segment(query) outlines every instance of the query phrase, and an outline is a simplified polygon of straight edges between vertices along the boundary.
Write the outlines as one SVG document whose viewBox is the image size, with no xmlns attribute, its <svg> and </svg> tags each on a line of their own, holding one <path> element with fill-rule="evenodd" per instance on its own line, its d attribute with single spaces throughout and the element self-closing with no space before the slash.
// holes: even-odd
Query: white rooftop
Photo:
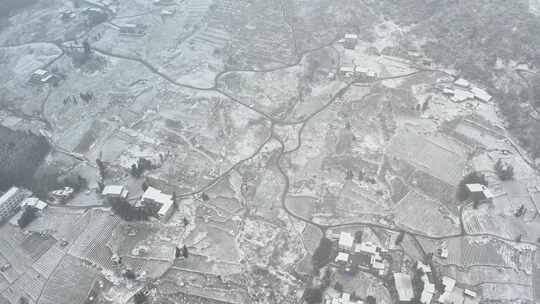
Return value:
<svg viewBox="0 0 540 304">
<path fill-rule="evenodd" d="M 343 72 L 354 72 L 354 67 L 350 66 L 342 66 L 341 68 L 340 66 L 340 71 Z"/>
<path fill-rule="evenodd" d="M 477 293 L 473 291 L 468 289 L 464 289 L 464 294 L 473 298 L 476 298 L 477 294 Z"/>
<path fill-rule="evenodd" d="M 443 294 L 441 294 L 438 300 L 439 303 L 445 303 L 450 296 L 455 286 L 456 282 L 455 280 L 449 277 L 445 276 L 442 279 L 442 283 L 445 287 Z"/>
<path fill-rule="evenodd" d="M 127 197 L 127 189 L 124 188 L 126 187 L 119 185 L 108 185 L 103 189 L 102 194 L 102 195 L 107 196 L 118 196 Z"/>
<path fill-rule="evenodd" d="M 364 243 L 356 244 L 355 248 L 355 252 L 364 252 L 372 254 L 377 254 L 377 247 L 375 244 L 368 242 L 362 242 Z"/>
<path fill-rule="evenodd" d="M 145 192 L 142 197 L 143 200 L 149 200 L 159 204 L 161 204 L 161 206 L 158 212 L 158 215 L 161 216 L 166 215 L 171 207 L 173 206 L 173 203 L 172 196 L 167 194 L 162 193 L 161 191 L 157 189 L 152 187 L 148 187 L 148 188 Z"/>
<path fill-rule="evenodd" d="M 474 184 L 466 184 L 467 189 L 471 192 L 482 192 L 486 190 L 487 190 L 487 188 L 486 186 L 481 184 L 476 183 Z"/>
<path fill-rule="evenodd" d="M 424 264 L 423 262 L 419 261 L 417 263 L 417 268 L 419 269 L 423 269 L 421 270 L 425 273 L 430 273 L 432 271 L 430 265 Z"/>
<path fill-rule="evenodd" d="M 37 69 L 39 70 L 34 71 L 34 74 L 39 76 L 43 76 L 47 74 L 48 72 L 46 70 L 42 69 Z"/>
<path fill-rule="evenodd" d="M 398 293 L 399 299 L 401 301 L 405 302 L 410 301 L 413 299 L 414 295 L 411 279 L 409 275 L 402 273 L 394 273 L 394 280 L 396 289 Z"/>
<path fill-rule="evenodd" d="M 354 244 L 354 238 L 352 234 L 347 232 L 343 232 L 343 230 L 340 234 L 338 245 L 341 247 L 352 248 Z"/>
<path fill-rule="evenodd" d="M 462 78 L 460 78 L 454 82 L 455 85 L 463 87 L 468 87 L 470 86 L 470 82 Z"/>
<path fill-rule="evenodd" d="M 35 208 L 39 210 L 44 210 L 48 205 L 48 204 L 35 197 L 30 197 L 23 200 L 21 205 L 24 207 L 25 206 L 30 206 Z"/>
<path fill-rule="evenodd" d="M 454 97 L 451 98 L 455 101 L 465 101 L 465 100 L 474 98 L 474 94 L 471 93 L 471 92 L 460 89 L 456 89 L 454 92 Z"/>
<path fill-rule="evenodd" d="M 349 254 L 343 252 L 339 252 L 335 260 L 337 262 L 342 262 L 347 263 L 349 260 Z"/>
<path fill-rule="evenodd" d="M 347 39 L 357 39 L 358 37 L 358 35 L 354 34 L 345 34 L 344 38 Z"/>
<path fill-rule="evenodd" d="M 471 90 L 472 94 L 478 99 L 485 102 L 489 102 L 491 99 L 493 97 L 484 90 L 477 87 L 473 87 Z"/>
</svg>

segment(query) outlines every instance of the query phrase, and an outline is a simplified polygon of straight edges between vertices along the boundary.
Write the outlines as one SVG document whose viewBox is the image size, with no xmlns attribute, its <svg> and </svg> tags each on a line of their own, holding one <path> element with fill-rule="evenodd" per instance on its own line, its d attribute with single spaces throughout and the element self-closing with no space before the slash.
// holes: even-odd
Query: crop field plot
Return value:
<svg viewBox="0 0 540 304">
<path fill-rule="evenodd" d="M 69 255 L 66 255 L 62 260 L 46 283 L 40 298 L 37 303 L 50 304 L 62 304 L 83 303 L 92 287 L 97 275 L 96 271 L 92 268 L 84 266 L 81 261 L 76 258 Z"/>
<path fill-rule="evenodd" d="M 534 299 L 536 302 L 540 301 L 540 268 L 537 267 L 533 272 L 532 282 Z"/>
<path fill-rule="evenodd" d="M 469 121 L 463 119 L 454 130 L 459 135 L 464 137 L 487 148 L 497 147 L 500 146 L 501 136 L 491 130 Z"/>
<path fill-rule="evenodd" d="M 284 18 L 283 12 L 279 4 L 273 1 L 257 1 L 253 2 L 243 1 L 222 0 L 214 2 L 214 6 L 209 17 L 209 23 L 211 26 L 218 24 L 227 30 L 231 35 L 232 40 L 230 44 L 231 49 L 235 50 L 229 61 L 234 66 L 253 66 L 273 64 L 278 63 L 282 64 L 294 61 L 295 57 L 293 36 L 290 29 Z"/>
<path fill-rule="evenodd" d="M 22 296 L 28 296 L 35 304 L 38 299 L 45 284 L 46 278 L 42 277 L 38 272 L 31 270 L 20 277 L 17 280 L 10 288 L 3 292 L 3 295 L 7 298 L 9 298 L 14 302 L 13 300 L 18 300 Z"/>
<path fill-rule="evenodd" d="M 197 226 L 186 239 L 185 243 L 188 247 L 193 248 L 191 252 L 198 255 L 205 256 L 214 261 L 219 261 L 233 263 L 237 263 L 240 257 L 237 248 L 234 231 L 228 230 L 211 223 L 206 223 L 202 218 L 197 218 Z"/>
<path fill-rule="evenodd" d="M 66 253 L 59 248 L 55 246 L 53 246 L 38 259 L 31 267 L 43 276 L 43 277 L 48 278 L 53 272 L 58 264 L 59 264 Z"/>
<path fill-rule="evenodd" d="M 23 44 L 38 40 L 41 41 L 48 41 L 61 40 L 67 38 L 73 34 L 82 32 L 85 28 L 85 18 L 81 16 L 82 8 L 74 11 L 76 17 L 68 22 L 63 22 L 59 16 L 59 12 L 70 9 L 64 1 L 55 0 L 44 3 L 39 2 L 34 5 L 29 6 L 25 11 L 12 17 L 10 22 L 19 26 L 13 27 L 5 27 L 0 33 L 0 45 L 6 45 Z"/>
<path fill-rule="evenodd" d="M 211 200 L 210 204 L 222 211 L 229 214 L 234 214 L 238 212 L 243 208 L 240 202 L 235 198 L 230 198 L 219 196 L 212 200 Z"/>
<path fill-rule="evenodd" d="M 519 219 L 518 219 L 513 215 L 508 214 L 508 215 L 501 214 L 487 213 L 484 208 L 480 210 L 468 210 L 464 211 L 463 218 L 464 226 L 466 231 L 471 234 L 476 234 L 487 233 L 502 236 L 511 239 L 513 239 L 521 235 L 525 239 L 530 239 L 535 237 L 529 233 L 530 229 Z"/>
<path fill-rule="evenodd" d="M 156 279 L 162 276 L 172 265 L 172 261 L 154 260 L 143 257 L 126 256 L 122 258 L 122 262 L 127 268 L 131 270 L 138 275 L 141 275 L 145 278 L 152 279 Z"/>
<path fill-rule="evenodd" d="M 459 220 L 452 212 L 443 205 L 415 191 L 410 191 L 400 202 L 395 205 L 394 210 L 396 224 L 405 226 L 416 231 L 425 233 L 429 235 L 436 235 L 441 236 L 459 233 Z"/>
<path fill-rule="evenodd" d="M 521 256 L 520 251 L 509 245 L 503 242 L 491 240 L 489 238 L 475 237 L 467 237 L 463 238 L 452 238 L 447 241 L 449 254 L 448 259 L 439 261 L 443 264 L 452 264 L 464 267 L 477 266 L 491 266 L 518 267 L 519 260 Z"/>
<path fill-rule="evenodd" d="M 435 137 L 424 137 L 411 130 L 402 130 L 392 140 L 388 149 L 389 154 L 402 159 L 408 161 L 420 170 L 427 172 L 447 183 L 451 185 L 457 185 L 463 174 L 465 168 L 466 154 L 467 150 L 463 149 L 449 149 L 445 142 L 448 140 Z"/>
<path fill-rule="evenodd" d="M 219 86 L 222 90 L 242 101 L 243 103 L 261 110 L 275 117 L 297 119 L 306 116 L 324 105 L 327 99 L 341 89 L 344 85 L 337 82 L 324 82 L 320 81 L 321 75 L 321 63 L 306 60 L 306 62 L 299 66 L 266 73 L 244 72 L 234 72 L 226 74 L 220 79 Z"/>
<path fill-rule="evenodd" d="M 25 238 L 20 245 L 35 262 L 37 260 L 58 241 L 52 237 L 48 235 L 43 236 L 37 233 L 32 233 Z"/>
<path fill-rule="evenodd" d="M 514 301 L 518 300 L 531 301 L 533 300 L 532 288 L 531 286 L 527 286 L 511 284 L 499 284 L 485 283 L 481 285 L 481 290 L 482 298 L 486 300 L 509 301 Z"/>
<path fill-rule="evenodd" d="M 470 267 L 465 270 L 457 269 L 455 275 L 457 281 L 463 284 L 470 285 L 476 285 L 486 281 L 505 283 L 524 284 L 531 284 L 531 276 L 523 272 L 517 272 L 512 269 L 505 268 L 501 268 L 486 266 L 473 266 L 475 267 Z"/>
<path fill-rule="evenodd" d="M 168 294 L 173 294 L 179 292 L 184 292 L 188 294 L 203 296 L 207 298 L 214 299 L 231 303 L 242 303 L 245 299 L 245 292 L 232 284 L 226 283 L 216 276 L 194 272 L 179 270 L 173 268 L 166 272 L 164 276 L 160 279 L 164 282 L 163 287 L 159 288 L 161 293 Z"/>
<path fill-rule="evenodd" d="M 113 231 L 111 237 L 110 242 L 112 249 L 120 255 L 127 255 L 141 242 L 158 232 L 158 228 L 146 223 L 119 223 Z"/>
<path fill-rule="evenodd" d="M 317 204 L 317 199 L 313 197 L 305 196 L 288 196 L 286 202 L 286 206 L 295 214 L 304 218 L 308 219 L 312 218 L 314 212 Z"/>
</svg>

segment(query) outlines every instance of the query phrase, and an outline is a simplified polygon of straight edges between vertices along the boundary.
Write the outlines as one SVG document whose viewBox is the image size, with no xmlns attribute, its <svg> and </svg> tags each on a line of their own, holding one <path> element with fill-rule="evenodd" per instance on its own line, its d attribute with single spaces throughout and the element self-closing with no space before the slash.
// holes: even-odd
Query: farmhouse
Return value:
<svg viewBox="0 0 540 304">
<path fill-rule="evenodd" d="M 487 186 L 480 184 L 467 184 L 466 187 L 473 201 L 481 203 L 491 202 L 494 196 Z"/>
<path fill-rule="evenodd" d="M 442 293 L 437 301 L 437 302 L 442 303 L 446 303 L 446 302 L 449 298 L 455 286 L 456 282 L 455 280 L 449 277 L 445 276 L 442 279 L 442 284 L 443 284 L 445 288 L 443 293 Z"/>
<path fill-rule="evenodd" d="M 56 80 L 56 76 L 48 71 L 43 69 L 39 69 L 35 71 L 34 71 L 31 76 L 30 78 L 30 82 L 37 84 L 43 84 L 52 82 Z"/>
<path fill-rule="evenodd" d="M 349 259 L 350 255 L 348 253 L 340 252 L 339 252 L 335 259 L 335 262 L 341 264 L 347 264 L 349 263 Z"/>
<path fill-rule="evenodd" d="M 346 34 L 344 38 L 344 42 L 343 44 L 345 49 L 355 49 L 357 43 L 358 37 L 356 34 Z"/>
<path fill-rule="evenodd" d="M 148 188 L 143 195 L 141 201 L 142 204 L 147 204 L 155 206 L 159 208 L 158 213 L 158 218 L 162 221 L 166 221 L 171 215 L 174 209 L 174 204 L 172 196 L 163 193 L 159 190 L 152 187 L 148 187 Z"/>
<path fill-rule="evenodd" d="M 471 91 L 475 98 L 481 101 L 485 102 L 489 102 L 492 98 L 493 97 L 484 90 L 477 87 L 472 87 Z"/>
<path fill-rule="evenodd" d="M 477 293 L 473 291 L 468 289 L 464 289 L 464 293 L 463 291 L 464 295 L 465 295 L 472 298 L 476 298 L 477 297 Z"/>
<path fill-rule="evenodd" d="M 341 232 L 340 235 L 338 242 L 338 248 L 341 250 L 348 252 L 352 252 L 353 250 L 354 242 L 354 238 L 352 234 L 347 232 Z"/>
<path fill-rule="evenodd" d="M 341 294 L 337 294 L 337 293 L 330 296 L 325 300 L 325 304 L 359 304 L 364 302 L 359 301 L 355 301 L 351 300 L 351 295 L 348 293 L 344 292 Z"/>
<path fill-rule="evenodd" d="M 26 197 L 30 196 L 30 191 L 16 187 L 12 187 L 0 197 L 0 221 L 4 221 L 9 217 L 13 215 L 21 204 L 21 203 Z"/>
<path fill-rule="evenodd" d="M 141 24 L 124 24 L 119 26 L 119 30 L 121 35 L 141 36 L 145 36 L 146 27 Z"/>
<path fill-rule="evenodd" d="M 352 77 L 354 75 L 355 69 L 353 66 L 342 66 L 341 68 L 340 66 L 339 72 L 342 77 Z"/>
<path fill-rule="evenodd" d="M 35 197 L 30 197 L 25 199 L 24 199 L 21 204 L 22 207 L 29 206 L 35 208 L 40 211 L 42 211 L 48 207 L 48 204 Z"/>
<path fill-rule="evenodd" d="M 466 88 L 468 89 L 470 86 L 470 82 L 462 78 L 460 78 L 454 82 L 455 85 L 459 87 Z"/>
<path fill-rule="evenodd" d="M 450 99 L 455 102 L 462 102 L 466 100 L 474 98 L 474 94 L 473 94 L 470 92 L 462 89 L 456 88 L 454 92 L 454 96 Z"/>
<path fill-rule="evenodd" d="M 432 282 L 433 280 L 432 275 L 432 271 L 430 266 L 421 262 L 422 261 L 418 261 L 417 264 L 417 269 L 423 270 L 423 274 L 421 278 L 423 282 L 423 288 L 420 300 L 421 303 L 426 304 L 430 303 L 434 295 L 435 291 L 435 286 Z"/>
<path fill-rule="evenodd" d="M 414 295 L 411 278 L 409 275 L 402 273 L 394 273 L 394 281 L 398 296 L 400 302 L 409 302 L 413 299 Z"/>
<path fill-rule="evenodd" d="M 384 264 L 383 259 L 381 255 L 382 249 L 374 244 L 369 242 L 363 242 L 365 243 L 356 244 L 355 249 L 355 254 L 365 255 L 369 256 L 369 266 L 378 271 L 382 276 L 384 269 Z"/>
<path fill-rule="evenodd" d="M 116 185 L 108 185 L 103 189 L 102 194 L 104 197 L 111 198 L 120 198 L 127 199 L 128 195 L 128 191 L 124 186 Z"/>
</svg>

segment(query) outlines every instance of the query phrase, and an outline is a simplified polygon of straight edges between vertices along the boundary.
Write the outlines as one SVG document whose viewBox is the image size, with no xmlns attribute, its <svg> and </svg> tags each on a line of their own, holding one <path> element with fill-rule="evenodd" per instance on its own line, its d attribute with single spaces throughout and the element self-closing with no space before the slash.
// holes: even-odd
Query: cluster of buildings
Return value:
<svg viewBox="0 0 540 304">
<path fill-rule="evenodd" d="M 339 71 L 339 75 L 344 78 L 353 78 L 362 77 L 366 79 L 367 80 L 372 80 L 377 78 L 377 73 L 371 69 L 358 66 L 354 65 L 348 65 L 340 67 Z"/>
<path fill-rule="evenodd" d="M 167 221 L 174 211 L 174 200 L 172 195 L 166 194 L 153 187 L 148 187 L 143 194 L 140 200 L 135 203 L 134 206 L 139 208 L 144 207 L 150 207 L 157 210 L 157 218 L 163 222 Z M 118 185 L 108 185 L 102 190 L 102 195 L 107 198 L 119 198 L 128 201 L 129 191 L 124 186 Z"/>
<path fill-rule="evenodd" d="M 325 299 L 325 304 L 363 304 L 364 302 L 360 300 L 356 300 L 351 298 L 351 294 L 344 292 L 340 294 L 331 295 Z"/>
<path fill-rule="evenodd" d="M 34 71 L 30 77 L 30 82 L 36 84 L 40 84 L 53 83 L 58 81 L 58 77 L 54 74 L 44 69 L 39 69 L 35 71 Z"/>
<path fill-rule="evenodd" d="M 119 25 L 119 29 L 120 35 L 139 36 L 145 36 L 147 27 L 145 25 L 139 24 L 127 23 L 125 24 Z"/>
<path fill-rule="evenodd" d="M 381 255 L 387 251 L 369 242 L 364 242 L 356 243 L 353 234 L 346 232 L 341 232 L 339 236 L 338 245 L 338 254 L 334 261 L 339 265 L 345 267 L 345 271 L 354 271 L 360 269 L 375 271 L 378 275 L 383 275 L 385 270 L 385 263 Z"/>
<path fill-rule="evenodd" d="M 447 276 L 442 276 L 441 283 L 444 288 L 444 290 L 435 301 L 435 303 L 445 304 L 456 303 L 463 303 L 466 298 L 473 301 L 468 302 L 474 303 L 477 297 L 476 292 L 468 289 L 456 288 L 456 280 Z M 437 291 L 435 287 L 434 278 L 431 267 L 430 266 L 419 261 L 416 265 L 416 271 L 422 274 L 420 278 L 423 284 L 423 287 L 419 296 L 419 303 L 426 304 L 432 303 Z M 393 273 L 394 283 L 398 296 L 399 303 L 411 303 L 415 298 L 415 286 L 413 286 L 413 281 L 410 275 L 405 273 Z"/>
<path fill-rule="evenodd" d="M 40 211 L 44 210 L 48 205 L 44 202 L 35 197 L 32 197 L 32 194 L 29 190 L 17 187 L 12 187 L 0 197 L 0 222 L 4 222 L 12 218 L 14 218 L 9 222 L 17 226 L 17 221 L 20 216 L 23 212 L 26 207 L 32 207 Z"/>
<path fill-rule="evenodd" d="M 453 84 L 453 86 L 448 86 L 443 88 L 443 94 L 450 96 L 451 100 L 455 102 L 462 102 L 469 99 L 476 99 L 483 102 L 489 102 L 492 98 L 492 96 L 484 90 L 473 85 L 468 81 L 462 78 L 458 78 Z"/>
</svg>

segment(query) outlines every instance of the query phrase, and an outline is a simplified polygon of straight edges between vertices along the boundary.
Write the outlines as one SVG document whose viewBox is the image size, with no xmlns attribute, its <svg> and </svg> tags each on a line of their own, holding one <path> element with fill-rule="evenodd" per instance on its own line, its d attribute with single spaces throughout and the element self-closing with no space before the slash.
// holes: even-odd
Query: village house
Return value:
<svg viewBox="0 0 540 304">
<path fill-rule="evenodd" d="M 426 304 L 430 303 L 435 293 L 435 286 L 433 282 L 432 270 L 430 265 L 425 264 L 420 261 L 418 261 L 416 267 L 423 272 L 421 279 L 423 283 L 423 289 L 421 294 L 420 301 L 421 303 Z"/>
<path fill-rule="evenodd" d="M 162 193 L 161 191 L 157 189 L 152 187 L 148 187 L 144 193 L 141 199 L 141 203 L 144 205 L 150 205 L 159 208 L 157 214 L 159 219 L 163 222 L 167 221 L 172 214 L 174 210 L 174 206 L 173 197 L 170 195 Z"/>
<path fill-rule="evenodd" d="M 456 88 L 453 93 L 453 97 L 450 99 L 454 102 L 462 102 L 469 99 L 473 99 L 475 95 L 470 92 L 459 88 Z"/>
<path fill-rule="evenodd" d="M 21 207 L 24 207 L 29 206 L 35 208 L 40 211 L 42 211 L 48 207 L 48 204 L 42 201 L 38 198 L 34 197 L 29 197 L 25 199 L 24 199 L 21 204 Z"/>
<path fill-rule="evenodd" d="M 124 186 L 118 185 L 109 185 L 103 188 L 102 195 L 107 198 L 118 198 L 127 199 L 128 195 L 128 191 Z"/>
<path fill-rule="evenodd" d="M 470 85 L 470 82 L 462 78 L 459 78 L 453 83 L 457 86 L 462 88 L 469 89 Z"/>
<path fill-rule="evenodd" d="M 406 303 L 411 301 L 414 297 L 414 293 L 412 285 L 411 277 L 409 275 L 402 273 L 394 273 L 394 282 L 396 290 L 398 294 L 398 298 L 400 303 Z"/>
<path fill-rule="evenodd" d="M 445 275 L 442 279 L 442 284 L 444 287 L 444 291 L 439 297 L 437 301 L 437 302 L 445 304 L 450 298 L 451 293 L 454 289 L 456 282 L 456 280 L 446 276 Z"/>
<path fill-rule="evenodd" d="M 358 36 L 355 34 L 345 34 L 343 44 L 344 48 L 354 50 L 356 46 L 358 40 Z"/>
<path fill-rule="evenodd" d="M 348 292 L 344 292 L 340 294 L 333 294 L 326 298 L 324 302 L 326 304 L 363 304 L 364 302 L 359 300 L 355 301 L 351 299 L 351 294 L 347 293 Z"/>
<path fill-rule="evenodd" d="M 145 26 L 141 24 L 133 24 L 129 23 L 127 24 L 119 25 L 119 30 L 121 35 L 140 36 L 144 36 L 146 32 L 146 26 Z"/>
<path fill-rule="evenodd" d="M 356 244 L 353 256 L 358 254 L 359 255 L 367 255 L 369 258 L 369 267 L 377 271 L 379 275 L 383 275 L 385 266 L 381 253 L 386 251 L 372 243 L 368 242 L 364 242 L 362 243 Z"/>
<path fill-rule="evenodd" d="M 339 68 L 339 73 L 341 77 L 353 77 L 355 72 L 355 68 L 352 66 L 343 66 Z"/>
<path fill-rule="evenodd" d="M 448 248 L 446 242 L 443 242 L 437 249 L 437 254 L 440 258 L 444 259 L 448 258 Z"/>
<path fill-rule="evenodd" d="M 357 77 L 363 77 L 369 79 L 373 79 L 377 78 L 377 73 L 371 69 L 358 66 L 355 67 L 354 75 Z"/>
<path fill-rule="evenodd" d="M 487 203 L 491 202 L 494 196 L 487 186 L 480 184 L 466 184 L 466 187 L 470 195 L 470 197 L 474 202 L 483 203 Z"/>
<path fill-rule="evenodd" d="M 473 87 L 472 86 L 471 91 L 475 98 L 483 102 L 489 102 L 492 98 L 493 97 L 484 90 L 477 87 Z"/>
<path fill-rule="evenodd" d="M 23 200 L 31 195 L 30 191 L 20 188 L 16 187 L 12 187 L 0 197 L 0 222 L 4 221 L 13 215 L 17 211 L 21 204 Z"/>
<path fill-rule="evenodd" d="M 56 76 L 48 71 L 43 69 L 39 69 L 35 71 L 34 71 L 31 76 L 29 81 L 35 84 L 42 84 L 51 83 L 57 80 Z"/>
<path fill-rule="evenodd" d="M 354 241 L 354 237 L 351 233 L 345 232 L 341 232 L 339 238 L 338 243 L 338 249 L 346 252 L 351 252 L 353 251 Z"/>
</svg>

